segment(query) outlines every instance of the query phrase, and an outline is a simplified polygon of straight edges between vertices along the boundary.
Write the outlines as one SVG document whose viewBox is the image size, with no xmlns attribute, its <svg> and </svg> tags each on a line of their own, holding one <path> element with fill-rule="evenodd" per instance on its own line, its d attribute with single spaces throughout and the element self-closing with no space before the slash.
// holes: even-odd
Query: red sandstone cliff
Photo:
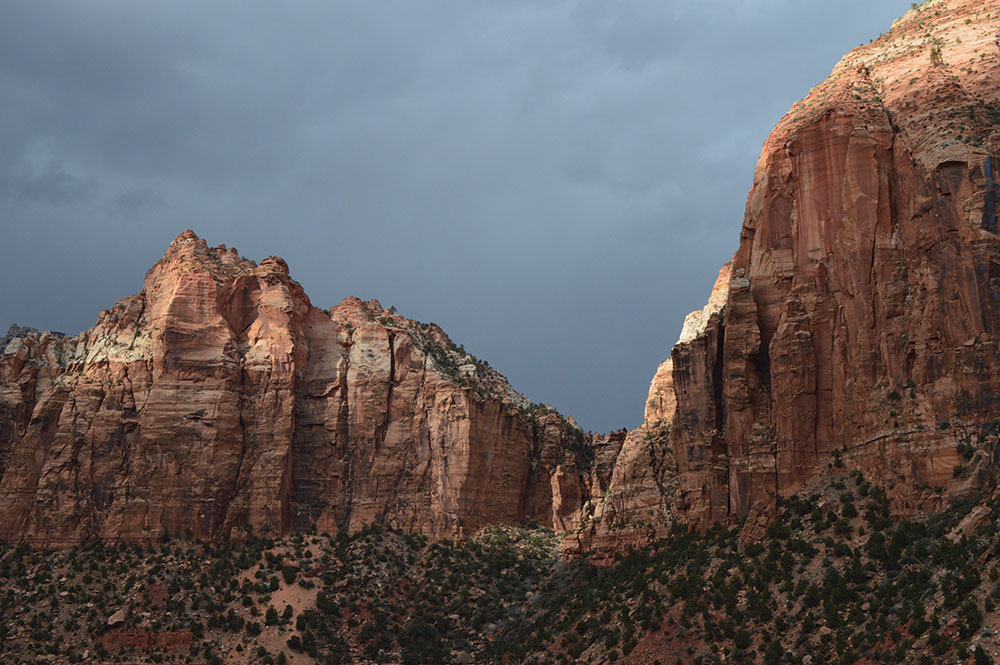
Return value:
<svg viewBox="0 0 1000 665">
<path fill-rule="evenodd" d="M 557 414 L 530 415 L 527 400 L 512 390 L 501 375 L 454 346 L 437 325 L 416 323 L 382 309 L 378 302 L 349 298 L 328 312 L 313 307 L 280 258 L 271 257 L 256 265 L 224 247 L 212 248 L 189 231 L 178 237 L 147 275 L 143 290 L 102 313 L 95 327 L 71 339 L 33 332 L 8 340 L 0 360 L 0 539 L 59 546 L 93 536 L 116 540 L 150 540 L 165 533 L 205 537 L 274 534 L 292 528 L 355 528 L 378 521 L 442 538 L 471 533 L 487 523 L 531 521 L 568 529 L 582 500 L 581 477 L 570 445 L 579 446 L 580 432 Z"/>
<path fill-rule="evenodd" d="M 348 299 L 329 312 L 314 308 L 279 258 L 254 264 L 185 232 L 148 274 L 143 291 L 102 314 L 95 328 L 71 339 L 36 333 L 16 335 L 0 352 L 0 538 L 59 545 L 93 535 L 130 541 L 189 531 L 201 537 L 384 522 L 443 538 L 470 532 L 490 522 L 531 520 L 572 531 L 572 545 L 605 550 L 662 534 L 677 520 L 703 527 L 755 515 L 752 524 L 764 524 L 776 498 L 838 462 L 886 487 L 898 513 L 936 509 L 945 498 L 993 481 L 1000 431 L 1000 241 L 996 214 L 1000 137 L 1000 1 L 937 0 L 907 13 L 885 36 L 844 56 L 831 75 L 791 109 L 765 143 L 750 192 L 738 251 L 721 272 L 707 307 L 687 317 L 679 341 L 653 378 L 642 428 L 585 439 L 557 414 L 533 414 L 499 374 L 453 347 L 442 331 L 383 311 L 378 303 Z"/>
<path fill-rule="evenodd" d="M 755 507 L 766 512 L 776 495 L 792 491 L 837 459 L 887 487 L 900 513 L 936 508 L 944 497 L 990 481 L 1000 427 L 1000 248 L 996 211 L 1000 134 L 1000 1 L 944 0 L 926 3 L 896 22 L 888 34 L 844 56 L 831 75 L 791 109 L 765 142 L 750 192 L 738 251 L 723 269 L 706 308 L 689 316 L 679 341 L 651 383 L 644 427 L 626 440 L 609 496 L 632 496 L 626 503 L 596 510 L 621 515 L 658 503 L 656 533 L 676 518 L 699 526 L 740 520 Z M 643 492 L 627 479 L 649 471 L 646 458 L 673 456 L 672 486 L 649 482 Z M 576 538 L 585 544 L 612 537 L 615 519 L 599 519 Z M 643 432 L 665 429 L 670 434 L 652 438 Z"/>
</svg>

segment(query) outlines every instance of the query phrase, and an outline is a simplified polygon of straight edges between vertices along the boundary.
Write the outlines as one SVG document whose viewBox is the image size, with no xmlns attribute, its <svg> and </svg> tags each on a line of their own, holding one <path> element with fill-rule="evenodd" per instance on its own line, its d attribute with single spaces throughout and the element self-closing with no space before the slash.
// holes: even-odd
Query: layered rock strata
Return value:
<svg viewBox="0 0 1000 665">
<path fill-rule="evenodd" d="M 904 515 L 937 508 L 947 498 L 992 481 L 1000 422 L 1000 255 L 996 211 L 1000 135 L 1000 3 L 943 0 L 924 3 L 895 23 L 889 33 L 845 56 L 826 79 L 790 110 L 766 141 L 755 172 L 737 252 L 721 272 L 707 307 L 687 317 L 680 339 L 652 380 L 645 423 L 667 428 L 677 487 L 648 486 L 628 506 L 664 504 L 662 525 L 678 520 L 703 528 L 768 513 L 776 498 L 832 465 L 855 468 L 888 489 L 896 510 Z M 644 437 L 628 437 L 618 464 L 624 468 L 643 453 Z M 636 493 L 637 487 L 617 471 L 610 495 Z M 617 529 L 606 519 L 588 531 L 606 538 Z"/>
<path fill-rule="evenodd" d="M 573 532 L 566 541 L 576 548 L 606 550 L 659 536 L 677 522 L 701 528 L 748 519 L 747 539 L 765 526 L 778 498 L 830 467 L 854 468 L 884 487 L 901 515 L 934 509 L 947 499 L 994 482 L 1000 432 L 1000 240 L 996 213 L 1000 134 L 1000 1 L 930 0 L 897 21 L 888 33 L 844 57 L 829 77 L 792 108 L 767 139 L 755 172 L 738 249 L 719 276 L 707 307 L 687 317 L 679 340 L 652 380 L 642 428 L 586 437 L 568 419 L 530 406 L 499 374 L 453 345 L 439 328 L 404 319 L 373 302 L 348 299 L 328 312 L 313 307 L 280 258 L 253 263 L 222 247 L 212 249 L 190 232 L 181 235 L 148 274 L 142 291 L 103 313 L 94 328 L 73 338 L 16 329 L 7 335 L 0 366 L 0 538 L 61 546 L 90 536 L 133 541 L 186 532 L 202 537 L 266 534 L 315 525 L 323 530 L 384 522 L 437 537 L 461 536 L 492 522 L 532 521 Z"/>
<path fill-rule="evenodd" d="M 95 327 L 73 338 L 32 331 L 13 331 L 0 360 L 0 539 L 61 547 L 91 537 L 138 542 L 181 533 L 204 538 L 276 534 L 292 528 L 355 529 L 379 522 L 441 538 L 468 534 L 489 523 L 530 521 L 559 528 L 571 527 L 585 490 L 577 461 L 583 434 L 558 414 L 534 411 L 500 374 L 454 345 L 438 326 L 411 321 L 383 309 L 378 302 L 349 298 L 328 312 L 314 307 L 279 257 L 255 264 L 223 246 L 211 248 L 189 230 L 177 238 L 146 276 L 143 290 L 102 313 Z"/>
</svg>

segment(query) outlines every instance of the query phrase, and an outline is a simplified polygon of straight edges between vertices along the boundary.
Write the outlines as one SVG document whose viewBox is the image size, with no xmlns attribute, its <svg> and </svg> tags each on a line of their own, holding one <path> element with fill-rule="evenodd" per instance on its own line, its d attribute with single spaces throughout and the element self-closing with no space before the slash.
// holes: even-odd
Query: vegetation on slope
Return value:
<svg viewBox="0 0 1000 665">
<path fill-rule="evenodd" d="M 464 662 L 484 647 L 556 565 L 556 538 L 551 531 L 495 527 L 461 543 L 429 543 L 420 536 L 374 527 L 353 535 L 297 534 L 278 541 L 258 539 L 243 544 L 217 545 L 177 540 L 150 547 L 93 543 L 67 551 L 37 552 L 22 546 L 4 549 L 0 555 L 0 653 L 4 662 L 43 663 L 52 655 L 69 662 L 165 662 L 222 663 Z"/>
<path fill-rule="evenodd" d="M 1000 596 L 1000 530 L 996 517 L 1000 499 L 962 501 L 927 519 L 892 522 L 885 494 L 856 474 L 832 479 L 784 501 L 763 542 L 740 545 L 739 530 L 717 527 L 703 536 L 677 529 L 661 541 L 618 557 L 612 565 L 596 566 L 585 558 L 566 563 L 559 557 L 558 536 L 548 530 L 495 527 L 459 543 L 430 543 L 420 536 L 374 527 L 352 535 L 297 534 L 275 541 L 261 539 L 224 545 L 176 540 L 154 546 L 90 544 L 70 550 L 50 552 L 7 546 L 0 553 L 0 653 L 4 662 L 301 663 L 661 663 L 812 663 L 991 663 L 994 608 Z"/>
<path fill-rule="evenodd" d="M 583 559 L 553 573 L 538 599 L 511 623 L 490 651 L 490 662 L 547 663 L 589 662 L 678 663 L 898 663 L 989 662 L 989 655 L 977 645 L 1000 593 L 996 520 L 990 520 L 970 537 L 951 533 L 975 504 L 974 500 L 957 503 L 929 519 L 891 523 L 885 493 L 855 476 L 829 485 L 823 491 L 784 500 L 780 518 L 769 527 L 767 540 L 739 549 L 738 530 L 717 527 L 702 537 L 677 530 L 664 540 L 625 555 L 610 567 L 596 568 Z"/>
</svg>

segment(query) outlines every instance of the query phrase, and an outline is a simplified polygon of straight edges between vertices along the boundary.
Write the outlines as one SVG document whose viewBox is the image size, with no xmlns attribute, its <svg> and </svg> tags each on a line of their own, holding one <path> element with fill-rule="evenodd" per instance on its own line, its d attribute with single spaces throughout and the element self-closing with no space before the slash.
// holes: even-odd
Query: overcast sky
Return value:
<svg viewBox="0 0 1000 665">
<path fill-rule="evenodd" d="M 140 289 L 145 272 L 185 227 L 256 260 L 280 254 L 317 307 L 329 307 L 349 295 L 377 299 L 408 317 L 440 324 L 456 341 L 506 374 L 516 389 L 577 418 L 585 429 L 604 431 L 640 424 L 649 380 L 676 340 L 686 312 L 703 306 L 719 267 L 735 249 L 760 144 L 788 107 L 828 74 L 844 52 L 883 33 L 910 5 L 897 0 L 684 0 L 561 2 L 430 0 L 168 2 L 0 0 L 0 327 L 12 322 L 74 334 L 93 325 L 100 310 Z"/>
</svg>

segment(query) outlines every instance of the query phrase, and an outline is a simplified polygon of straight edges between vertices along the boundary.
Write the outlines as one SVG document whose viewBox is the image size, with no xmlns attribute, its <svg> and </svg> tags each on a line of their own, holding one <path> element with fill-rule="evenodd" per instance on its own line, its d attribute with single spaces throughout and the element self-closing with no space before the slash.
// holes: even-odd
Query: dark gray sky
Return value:
<svg viewBox="0 0 1000 665">
<path fill-rule="evenodd" d="M 910 2 L 883 0 L 675 0 L 562 2 L 439 0 L 185 2 L 0 0 L 0 326 L 11 322 L 74 333 L 94 325 L 99 310 L 140 289 L 144 274 L 175 236 L 189 226 L 213 245 L 225 243 L 253 260 L 280 254 L 317 306 L 329 307 L 350 294 L 395 306 L 407 317 L 439 323 L 458 342 L 505 373 L 518 391 L 576 417 L 584 428 L 603 431 L 640 423 L 649 379 L 676 339 L 686 312 L 703 306 L 718 268 L 735 250 L 753 170 L 763 139 L 789 106 L 828 74 L 844 52 L 885 32 Z"/>
</svg>

